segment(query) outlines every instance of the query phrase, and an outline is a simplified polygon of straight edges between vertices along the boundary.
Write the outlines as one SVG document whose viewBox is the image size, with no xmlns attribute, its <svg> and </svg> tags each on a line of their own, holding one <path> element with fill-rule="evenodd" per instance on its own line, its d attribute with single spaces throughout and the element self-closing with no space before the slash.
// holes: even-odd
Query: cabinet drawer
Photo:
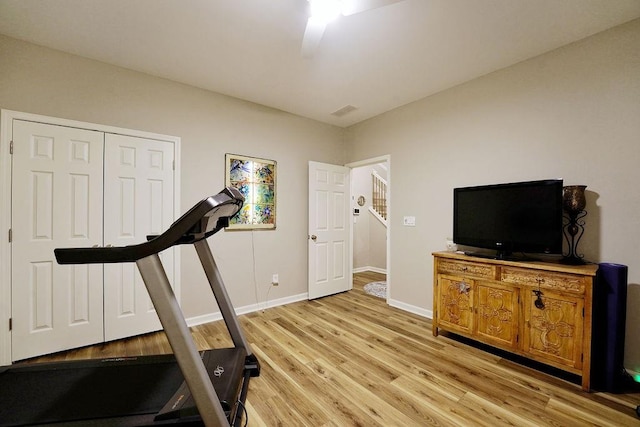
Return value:
<svg viewBox="0 0 640 427">
<path fill-rule="evenodd" d="M 530 287 L 539 287 L 543 289 L 550 289 L 561 292 L 568 292 L 576 294 L 584 294 L 589 279 L 585 276 L 581 276 L 564 273 L 545 271 L 504 266 L 501 270 L 501 274 L 500 281 Z"/>
<path fill-rule="evenodd" d="M 474 277 L 478 278 L 495 279 L 496 275 L 496 267 L 489 264 L 482 264 L 455 260 L 439 259 L 438 262 L 438 273 L 461 275 Z"/>
</svg>

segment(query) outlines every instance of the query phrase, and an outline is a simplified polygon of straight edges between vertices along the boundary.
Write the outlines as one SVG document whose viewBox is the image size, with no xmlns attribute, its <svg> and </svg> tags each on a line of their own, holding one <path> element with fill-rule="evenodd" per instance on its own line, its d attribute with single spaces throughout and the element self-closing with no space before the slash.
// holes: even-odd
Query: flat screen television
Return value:
<svg viewBox="0 0 640 427">
<path fill-rule="evenodd" d="M 544 180 L 468 187 L 454 188 L 453 207 L 453 239 L 456 244 L 471 247 L 495 250 L 495 258 L 503 259 L 509 257 L 515 252 L 557 254 L 562 253 L 562 193 L 563 183 L 562 179 Z"/>
</svg>

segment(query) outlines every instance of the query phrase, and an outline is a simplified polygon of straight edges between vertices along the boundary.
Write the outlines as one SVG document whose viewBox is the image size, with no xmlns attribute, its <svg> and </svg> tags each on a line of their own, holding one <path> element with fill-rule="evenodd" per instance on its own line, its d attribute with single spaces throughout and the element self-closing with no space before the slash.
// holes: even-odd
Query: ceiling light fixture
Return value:
<svg viewBox="0 0 640 427">
<path fill-rule="evenodd" d="M 309 19 L 321 23 L 325 24 L 332 21 L 342 14 L 342 2 L 339 0 L 309 0 L 310 6 L 311 14 Z"/>
<path fill-rule="evenodd" d="M 308 58 L 312 57 L 319 45 L 326 28 L 330 22 L 341 16 L 348 16 L 397 3 L 404 0 L 308 0 L 310 12 L 302 42 L 301 53 L 303 57 Z"/>
</svg>

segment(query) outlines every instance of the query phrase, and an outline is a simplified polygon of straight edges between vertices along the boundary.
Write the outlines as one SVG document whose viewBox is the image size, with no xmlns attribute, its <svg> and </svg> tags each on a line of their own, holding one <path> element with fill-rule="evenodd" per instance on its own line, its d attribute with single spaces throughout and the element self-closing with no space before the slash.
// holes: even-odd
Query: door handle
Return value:
<svg viewBox="0 0 640 427">
<path fill-rule="evenodd" d="M 310 239 L 314 241 L 314 243 L 317 239 L 317 236 L 315 235 L 310 235 Z"/>
</svg>

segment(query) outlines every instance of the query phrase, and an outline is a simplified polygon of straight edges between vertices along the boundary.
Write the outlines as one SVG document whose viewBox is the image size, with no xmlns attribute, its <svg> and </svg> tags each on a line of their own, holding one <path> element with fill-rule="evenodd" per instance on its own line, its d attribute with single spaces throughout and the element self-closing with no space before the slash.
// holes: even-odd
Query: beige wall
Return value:
<svg viewBox="0 0 640 427">
<path fill-rule="evenodd" d="M 308 160 L 340 164 L 346 163 L 342 129 L 228 97 L 0 36 L 0 108 L 178 136 L 182 138 L 182 159 L 181 212 L 197 201 L 220 190 L 224 184 L 224 153 L 229 152 L 272 159 L 278 162 L 277 192 L 278 215 L 276 231 L 236 232 L 220 233 L 209 240 L 235 306 L 241 307 L 264 302 L 273 272 L 279 274 L 280 285 L 269 293 L 270 300 L 307 292 L 307 226 Z M 182 250 L 182 305 L 187 317 L 204 315 L 213 311 L 211 294 L 193 248 L 187 247 Z"/>
<path fill-rule="evenodd" d="M 562 177 L 566 184 L 588 184 L 586 234 L 579 248 L 590 261 L 622 263 L 629 266 L 629 294 L 626 357 L 626 367 L 640 371 L 640 237 L 640 190 L 640 19 L 400 108 L 350 128 L 348 161 L 390 154 L 392 167 L 391 268 L 391 299 L 418 306 L 427 310 L 432 310 L 432 273 L 431 252 L 445 249 L 445 239 L 452 234 L 452 188 L 459 186 Z M 402 227 L 402 218 L 406 215 L 416 215 L 416 228 Z"/>
</svg>

